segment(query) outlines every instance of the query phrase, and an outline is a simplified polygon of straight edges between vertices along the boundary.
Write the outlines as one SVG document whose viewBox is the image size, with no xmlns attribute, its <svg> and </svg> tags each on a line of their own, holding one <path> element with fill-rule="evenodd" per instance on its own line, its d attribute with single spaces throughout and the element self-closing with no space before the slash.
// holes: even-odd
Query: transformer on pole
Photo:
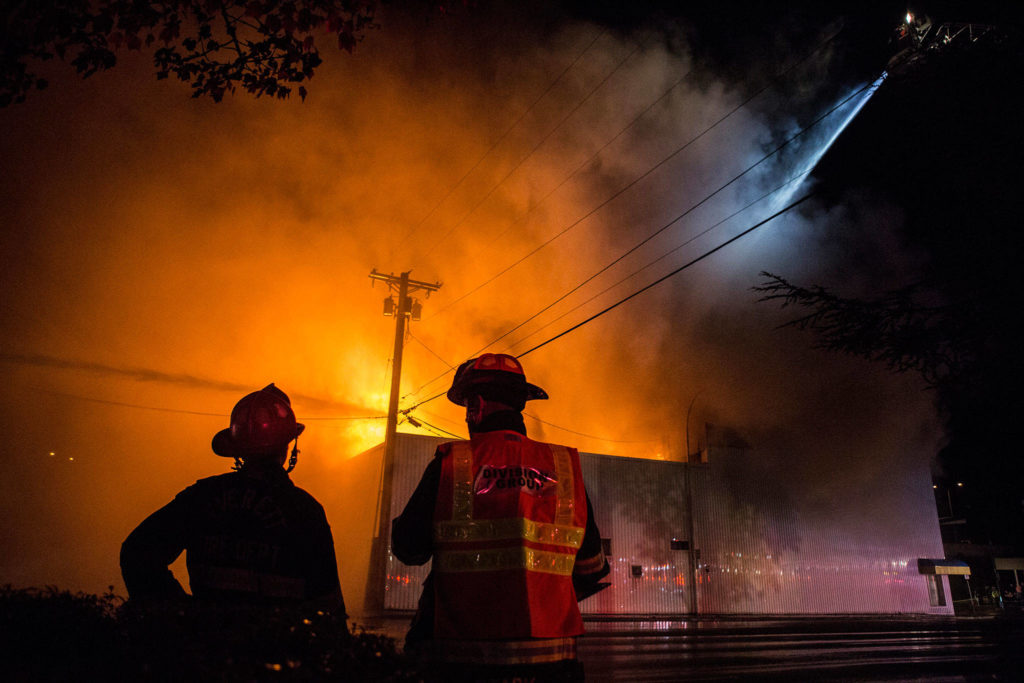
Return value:
<svg viewBox="0 0 1024 683">
<path fill-rule="evenodd" d="M 379 492 L 366 596 L 367 608 L 379 611 L 383 606 L 383 590 L 387 559 L 386 551 L 388 547 L 391 500 L 391 485 L 393 474 L 403 349 L 408 319 L 419 320 L 422 307 L 419 301 L 409 296 L 413 292 L 424 290 L 427 296 L 441 287 L 441 282 L 429 283 L 410 279 L 410 270 L 399 275 L 378 273 L 374 267 L 370 274 L 371 280 L 385 282 L 389 288 L 389 296 L 385 299 L 383 312 L 385 316 L 393 316 L 396 324 L 393 353 L 392 378 L 390 391 L 381 482 Z"/>
</svg>

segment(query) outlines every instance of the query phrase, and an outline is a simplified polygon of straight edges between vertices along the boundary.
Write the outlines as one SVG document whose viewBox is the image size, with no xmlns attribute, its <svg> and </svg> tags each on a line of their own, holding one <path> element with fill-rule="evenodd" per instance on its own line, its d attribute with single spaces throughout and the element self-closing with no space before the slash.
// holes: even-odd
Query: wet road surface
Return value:
<svg viewBox="0 0 1024 683">
<path fill-rule="evenodd" d="M 586 619 L 586 633 L 580 640 L 580 658 L 584 664 L 588 683 L 608 681 L 738 681 L 919 682 L 938 683 L 997 681 L 1024 683 L 1024 611 L 992 610 L 985 615 L 964 617 L 894 616 L 763 617 L 709 616 L 667 619 Z M 362 621 L 368 630 L 382 632 L 402 642 L 410 617 L 392 617 Z"/>
<path fill-rule="evenodd" d="M 580 658 L 584 662 L 588 681 L 717 681 L 721 680 L 834 681 L 1024 681 L 1024 618 L 1002 615 L 987 617 L 886 617 L 696 618 L 667 621 L 587 621 L 587 634 L 580 640 Z"/>
</svg>

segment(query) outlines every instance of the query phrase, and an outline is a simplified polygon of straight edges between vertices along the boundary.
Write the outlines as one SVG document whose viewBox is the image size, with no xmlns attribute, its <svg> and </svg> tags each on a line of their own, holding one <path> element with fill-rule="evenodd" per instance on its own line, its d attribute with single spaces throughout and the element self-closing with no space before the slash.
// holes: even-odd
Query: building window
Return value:
<svg viewBox="0 0 1024 683">
<path fill-rule="evenodd" d="M 681 540 L 676 538 L 672 538 L 670 544 L 670 548 L 673 550 L 690 550 L 690 545 L 688 540 Z"/>
<path fill-rule="evenodd" d="M 642 577 L 643 573 L 643 567 L 640 565 L 631 565 L 631 575 L 636 578 Z"/>
<path fill-rule="evenodd" d="M 941 575 L 925 575 L 928 590 L 930 606 L 937 607 L 946 606 L 946 601 L 943 583 Z"/>
<path fill-rule="evenodd" d="M 611 538 L 601 538 L 601 545 L 603 554 L 607 557 L 612 557 L 611 544 Z"/>
</svg>

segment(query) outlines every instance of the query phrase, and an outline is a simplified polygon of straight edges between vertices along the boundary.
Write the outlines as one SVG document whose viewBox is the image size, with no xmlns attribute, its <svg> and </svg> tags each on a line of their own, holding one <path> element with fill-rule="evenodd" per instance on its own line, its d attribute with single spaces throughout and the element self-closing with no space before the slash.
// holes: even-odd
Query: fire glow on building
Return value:
<svg viewBox="0 0 1024 683">
<path fill-rule="evenodd" d="M 0 155 L 9 169 L 0 188 L 4 208 L 2 356 L 9 378 L 1 413 L 9 436 L 5 496 L 11 536 L 0 579 L 16 584 L 65 586 L 101 592 L 117 580 L 117 548 L 134 523 L 187 484 L 219 470 L 208 443 L 238 396 L 273 381 L 287 391 L 306 426 L 295 481 L 322 500 L 337 538 L 339 559 L 365 561 L 363 529 L 376 523 L 380 473 L 364 453 L 385 439 L 393 330 L 380 319 L 380 291 L 367 288 L 366 271 L 375 264 L 444 284 L 411 330 L 399 385 L 402 410 L 445 389 L 451 366 L 500 338 L 492 350 L 522 353 L 741 234 L 779 209 L 777 188 L 806 173 L 868 97 L 857 97 L 787 148 L 786 164 L 765 156 L 783 134 L 731 84 L 701 82 L 689 51 L 653 41 L 644 45 L 586 22 L 568 22 L 556 31 L 508 36 L 468 29 L 472 16 L 428 27 L 398 20 L 367 39 L 353 57 L 325 65 L 305 103 L 228 98 L 218 105 L 195 101 L 151 77 L 146 60 L 125 56 L 117 69 L 84 82 L 54 73 L 50 88 L 18 108 L 0 109 Z M 762 269 L 815 277 L 843 261 L 822 234 L 847 236 L 846 226 L 826 226 L 829 212 L 807 203 L 672 278 L 525 358 L 529 375 L 543 381 L 553 400 L 528 411 L 531 437 L 578 446 L 587 456 L 588 479 L 615 566 L 614 586 L 594 597 L 587 610 L 680 612 L 844 609 L 934 611 L 915 561 L 940 556 L 918 504 L 917 484 L 936 437 L 929 404 L 915 387 L 859 362 L 821 357 L 797 334 L 776 329 L 785 317 L 755 304 L 749 288 Z M 398 442 L 416 445 L 392 482 L 392 515 L 421 471 L 437 429 L 462 434 L 461 413 L 440 399 L 405 414 Z M 716 445 L 706 424 L 732 425 L 748 436 L 749 449 Z M 387 565 L 405 601 L 418 590 L 418 574 Z M 361 569 L 342 566 L 342 586 L 358 605 Z M 829 55 L 800 48 L 827 75 Z M 811 83 L 815 70 L 796 71 L 791 76 Z M 794 199 L 809 188 L 789 184 Z"/>
<path fill-rule="evenodd" d="M 611 570 L 608 588 L 580 604 L 586 615 L 614 615 L 893 613 L 953 614 L 949 581 L 962 580 L 963 566 L 941 561 L 943 549 L 926 467 L 901 474 L 906 496 L 884 512 L 902 521 L 888 526 L 879 519 L 875 500 L 865 497 L 850 504 L 812 512 L 794 498 L 811 493 L 786 484 L 786 463 L 761 452 L 731 431 L 703 424 L 697 450 L 687 462 L 669 462 L 584 453 L 581 464 Z M 356 610 L 363 608 L 360 599 L 372 602 L 386 613 L 414 611 L 429 565 L 408 568 L 385 551 L 386 573 L 377 581 L 366 581 L 374 526 L 366 515 L 344 529 L 346 547 L 361 549 L 340 559 L 343 573 L 368 592 L 351 595 Z M 442 438 L 399 433 L 392 479 L 390 519 L 398 514 Z M 359 500 L 361 508 L 373 508 L 377 501 L 375 482 L 380 481 L 384 447 L 379 446 L 346 462 L 343 495 Z"/>
</svg>

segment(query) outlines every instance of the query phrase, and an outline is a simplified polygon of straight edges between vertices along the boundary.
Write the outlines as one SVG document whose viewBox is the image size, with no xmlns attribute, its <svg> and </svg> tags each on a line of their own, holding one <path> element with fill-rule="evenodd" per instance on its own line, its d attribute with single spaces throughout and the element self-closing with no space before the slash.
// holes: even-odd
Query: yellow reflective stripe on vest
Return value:
<svg viewBox="0 0 1024 683">
<path fill-rule="evenodd" d="M 472 450 L 470 442 L 457 442 L 452 445 L 451 454 L 453 461 L 453 510 L 452 519 L 456 521 L 471 521 L 473 517 L 473 473 Z"/>
<path fill-rule="evenodd" d="M 571 458 L 567 449 L 559 445 L 551 445 L 550 447 L 554 460 L 557 479 L 557 507 L 554 522 L 556 526 L 570 526 L 573 521 L 573 517 L 575 497 L 574 478 Z"/>
<path fill-rule="evenodd" d="M 484 549 L 472 551 L 444 551 L 435 554 L 433 567 L 436 571 L 447 573 L 506 570 L 515 569 L 568 576 L 572 574 L 575 559 L 574 555 L 525 547 L 512 548 Z"/>
<path fill-rule="evenodd" d="M 531 664 L 577 659 L 577 646 L 575 637 L 516 640 L 465 640 L 437 639 L 427 642 L 425 647 L 434 658 L 450 663 L 504 665 Z"/>
<path fill-rule="evenodd" d="M 569 547 L 577 549 L 581 546 L 585 530 L 582 528 L 537 522 L 522 518 L 509 518 L 505 519 L 441 522 L 437 523 L 434 528 L 434 537 L 436 542 L 466 542 L 496 540 L 519 539 L 532 542 Z"/>
</svg>

